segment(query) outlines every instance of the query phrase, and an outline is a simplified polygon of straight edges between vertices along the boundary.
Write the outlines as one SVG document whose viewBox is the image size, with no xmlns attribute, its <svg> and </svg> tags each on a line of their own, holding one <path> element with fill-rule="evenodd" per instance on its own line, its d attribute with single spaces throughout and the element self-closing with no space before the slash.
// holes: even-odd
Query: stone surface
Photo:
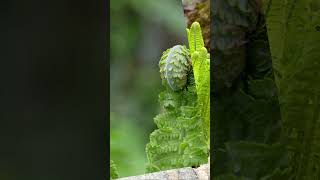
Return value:
<svg viewBox="0 0 320 180">
<path fill-rule="evenodd" d="M 208 163 L 197 168 L 192 168 L 188 167 L 184 168 L 170 170 L 153 173 L 145 174 L 144 175 L 127 177 L 116 179 L 119 180 L 209 180 L 210 172 L 210 167 Z"/>
</svg>

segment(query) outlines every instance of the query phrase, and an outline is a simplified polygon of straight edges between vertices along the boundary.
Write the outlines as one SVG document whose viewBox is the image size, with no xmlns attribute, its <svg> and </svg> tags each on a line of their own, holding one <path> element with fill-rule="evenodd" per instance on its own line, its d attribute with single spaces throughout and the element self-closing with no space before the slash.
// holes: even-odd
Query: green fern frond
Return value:
<svg viewBox="0 0 320 180">
<path fill-rule="evenodd" d="M 210 143 L 209 139 L 210 129 L 210 59 L 208 59 L 208 53 L 206 47 L 205 49 L 200 25 L 198 22 L 194 22 L 191 26 L 190 31 L 188 28 L 187 31 L 188 38 L 190 51 L 193 70 L 195 80 L 198 99 L 199 112 L 201 117 L 203 118 L 204 123 L 203 127 L 204 129 L 205 135 L 208 141 L 208 148 Z"/>
<path fill-rule="evenodd" d="M 110 176 L 111 179 L 115 179 L 119 178 L 119 175 L 116 165 L 113 160 L 110 160 L 110 174 L 111 178 Z"/>
<path fill-rule="evenodd" d="M 208 150 L 206 147 L 206 141 L 204 141 L 204 134 L 198 133 L 202 126 L 202 120 L 197 114 L 197 103 L 196 99 L 197 97 L 193 85 L 189 85 L 181 92 L 176 92 L 169 90 L 162 92 L 159 97 L 160 103 L 163 107 L 162 112 L 154 118 L 155 122 L 159 128 L 150 134 L 150 142 L 147 144 L 146 151 L 149 163 L 147 169 L 148 172 L 178 168 L 188 166 L 196 166 L 207 162 Z M 199 147 L 205 149 L 201 151 L 195 151 Z M 172 104 L 169 106 L 163 106 L 168 104 Z M 175 102 L 174 105 L 171 101 Z"/>
<path fill-rule="evenodd" d="M 190 46 L 190 50 L 185 48 L 185 46 L 178 45 L 164 52 L 159 63 L 161 77 L 163 81 L 163 85 L 168 88 L 159 94 L 159 99 L 161 107 L 161 113 L 153 119 L 156 124 L 158 129 L 151 133 L 149 142 L 146 147 L 146 151 L 148 160 L 147 171 L 150 172 L 175 168 L 179 168 L 187 166 L 198 166 L 207 163 L 209 154 L 209 130 L 210 86 L 209 57 L 207 51 L 204 47 L 201 31 L 199 23 L 195 22 L 188 31 L 189 40 L 191 45 L 193 41 L 195 46 Z"/>
<path fill-rule="evenodd" d="M 283 124 L 283 135 L 285 143 L 290 151 L 289 154 L 290 159 L 289 168 L 292 179 L 303 180 L 316 179 L 320 179 L 320 161 L 319 157 L 320 153 L 320 123 L 319 119 L 320 115 L 320 85 L 319 83 L 320 75 L 319 71 L 320 67 L 319 59 L 320 55 L 320 40 L 319 31 L 316 27 L 320 25 L 320 3 L 316 0 L 297 0 L 295 1 L 267 1 L 264 5 L 269 8 L 267 15 L 267 25 L 271 52 L 273 59 L 273 67 L 275 70 L 275 76 L 279 93 L 279 101 L 281 105 L 281 112 Z"/>
</svg>

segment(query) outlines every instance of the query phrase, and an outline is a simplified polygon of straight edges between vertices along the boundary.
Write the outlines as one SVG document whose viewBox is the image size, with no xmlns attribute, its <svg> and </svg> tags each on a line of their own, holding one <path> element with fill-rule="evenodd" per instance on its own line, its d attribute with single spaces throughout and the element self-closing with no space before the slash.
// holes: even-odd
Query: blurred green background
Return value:
<svg viewBox="0 0 320 180">
<path fill-rule="evenodd" d="M 110 84 L 110 122 L 111 126 L 110 133 L 110 158 L 116 163 L 120 177 L 130 176 L 144 174 L 147 161 L 145 151 L 145 146 L 149 140 L 149 135 L 156 127 L 152 119 L 159 113 L 158 95 L 162 90 L 161 82 L 158 65 L 159 60 L 163 51 L 177 44 L 186 44 L 185 20 L 181 0 L 163 0 L 159 1 L 151 0 L 111 0 L 111 30 L 110 39 L 111 37 Z"/>
</svg>

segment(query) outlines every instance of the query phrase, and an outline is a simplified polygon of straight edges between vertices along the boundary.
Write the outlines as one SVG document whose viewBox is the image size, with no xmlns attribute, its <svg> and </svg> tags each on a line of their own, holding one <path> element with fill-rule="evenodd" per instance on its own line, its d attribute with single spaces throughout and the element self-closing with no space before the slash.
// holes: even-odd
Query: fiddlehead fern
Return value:
<svg viewBox="0 0 320 180">
<path fill-rule="evenodd" d="M 190 69 L 189 51 L 188 50 L 185 46 L 177 45 L 165 51 L 164 52 L 159 63 L 160 71 L 162 80 L 164 85 L 168 85 L 173 91 L 181 90 L 186 85 L 187 81 L 187 74 Z"/>
<path fill-rule="evenodd" d="M 146 147 L 146 151 L 149 163 L 146 169 L 150 172 L 188 166 L 196 166 L 207 163 L 209 152 L 209 148 L 208 144 L 209 140 L 208 131 L 209 127 L 207 111 L 207 103 L 209 99 L 209 93 L 205 93 L 209 88 L 209 72 L 208 55 L 206 50 L 203 46 L 203 42 L 201 34 L 200 25 L 194 22 L 191 29 L 196 26 L 197 31 L 188 30 L 188 35 L 193 34 L 195 35 L 193 40 L 189 39 L 190 51 L 184 46 L 178 45 L 165 51 L 162 56 L 159 63 L 161 77 L 163 82 L 164 86 L 168 87 L 160 94 L 159 99 L 162 108 L 162 112 L 153 119 L 159 128 L 150 135 L 150 141 Z M 207 71 L 200 72 L 201 68 Z"/>
</svg>

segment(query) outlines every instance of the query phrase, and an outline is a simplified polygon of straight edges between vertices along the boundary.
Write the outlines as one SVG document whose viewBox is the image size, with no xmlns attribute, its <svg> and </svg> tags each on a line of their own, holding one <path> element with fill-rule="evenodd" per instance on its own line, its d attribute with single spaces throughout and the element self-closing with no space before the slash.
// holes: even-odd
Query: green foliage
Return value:
<svg viewBox="0 0 320 180">
<path fill-rule="evenodd" d="M 159 128 L 150 135 L 150 143 L 147 144 L 146 151 L 149 163 L 146 169 L 150 172 L 190 166 L 198 166 L 207 162 L 209 154 L 209 137 L 206 131 L 209 127 L 207 109 L 203 110 L 209 106 L 208 102 L 210 97 L 208 83 L 209 85 L 209 70 L 208 55 L 206 50 L 203 46 L 203 39 L 201 44 L 195 43 L 202 38 L 200 26 L 196 21 L 188 31 L 188 35 L 193 34 L 194 40 L 189 44 L 191 55 L 192 67 L 189 71 L 190 61 L 190 56 L 185 47 L 178 45 L 164 52 L 159 64 L 161 76 L 165 83 L 165 90 L 159 94 L 159 98 L 160 104 L 162 108 L 162 112 L 153 119 Z M 198 68 L 203 68 L 203 72 Z M 203 77 L 204 81 L 199 80 Z"/>
<path fill-rule="evenodd" d="M 274 177 L 279 174 L 274 172 L 275 168 L 282 172 L 286 167 L 287 163 L 286 148 L 279 145 L 281 128 L 281 121 L 280 108 L 277 93 L 277 88 L 273 77 L 272 64 L 264 18 L 259 12 L 259 4 L 254 0 L 229 0 L 225 1 L 221 0 L 213 0 L 218 5 L 213 8 L 212 16 L 215 21 L 211 22 L 213 27 L 212 35 L 213 37 L 213 81 L 211 82 L 214 86 L 212 92 L 214 96 L 213 105 L 214 122 L 213 131 L 213 155 L 214 179 L 219 179 L 224 180 L 233 179 L 260 180 L 269 177 Z"/>
<path fill-rule="evenodd" d="M 320 66 L 319 60 L 320 54 L 320 37 L 319 33 L 320 17 L 320 2 L 317 0 L 297 0 L 295 1 L 266 1 L 264 5 L 265 12 L 267 19 L 268 32 L 275 76 L 279 93 L 279 101 L 281 105 L 281 112 L 283 124 L 283 132 L 284 142 L 290 151 L 289 156 L 290 159 L 289 168 L 290 179 L 299 180 L 303 180 L 320 179 L 320 127 L 319 118 L 320 108 L 319 104 L 320 96 L 320 86 L 319 82 L 320 76 L 319 72 Z"/>
<path fill-rule="evenodd" d="M 286 164 L 286 155 L 285 157 L 286 150 L 284 147 L 278 144 L 268 145 L 260 143 L 242 142 L 228 142 L 226 145 L 227 152 L 232 159 L 230 165 L 229 163 L 230 168 L 235 174 L 253 179 L 257 179 L 267 174 L 272 173 L 274 169 L 278 167 L 283 168 Z"/>
<path fill-rule="evenodd" d="M 196 166 L 207 162 L 208 150 L 206 147 L 206 141 L 203 132 L 199 131 L 202 127 L 201 117 L 197 115 L 196 91 L 194 85 L 192 84 L 187 86 L 183 91 L 175 92 L 169 88 L 160 94 L 159 98 L 161 106 L 163 109 L 161 114 L 157 115 L 154 119 L 158 127 L 150 136 L 150 143 L 147 145 L 146 150 L 149 162 L 148 171 L 151 172 L 187 166 Z"/>
<path fill-rule="evenodd" d="M 287 152 L 284 146 L 277 144 L 270 145 L 262 143 L 256 143 L 241 141 L 236 142 L 230 142 L 226 143 L 226 148 L 225 152 L 230 158 L 229 162 L 225 165 L 229 173 L 221 174 L 215 177 L 215 179 L 222 180 L 230 180 L 234 179 L 236 180 L 240 179 L 247 180 L 280 180 L 287 179 L 286 167 L 288 163 Z"/>
<path fill-rule="evenodd" d="M 248 90 L 246 91 L 240 89 L 236 92 L 215 98 L 213 105 L 215 108 L 214 124 L 215 123 L 213 134 L 214 140 L 214 150 L 213 161 L 215 169 L 214 173 L 218 176 L 225 174 L 238 174 L 228 167 L 233 163 L 234 158 L 238 157 L 242 153 L 233 154 L 229 153 L 239 151 L 246 152 L 250 152 L 247 158 L 241 159 L 247 164 L 253 163 L 250 157 L 254 158 L 253 153 L 256 150 L 254 145 L 258 143 L 262 146 L 267 148 L 273 144 L 279 140 L 281 123 L 280 125 L 280 114 L 279 107 L 276 95 L 276 89 L 273 81 L 268 78 L 263 79 L 249 81 Z M 230 146 L 229 143 L 242 142 L 250 144 L 245 151 L 237 148 L 243 148 L 238 146 Z M 251 171 L 255 171 L 255 168 L 264 169 L 267 164 L 260 162 L 259 166 L 247 166 L 247 171 L 251 168 Z M 249 178 L 254 178 L 245 173 L 245 169 L 239 169 L 239 173 L 243 174 L 244 177 Z M 263 174 L 259 174 L 259 178 L 261 178 Z M 267 154 L 261 154 L 262 156 Z M 279 157 L 275 154 L 276 157 Z"/>
<path fill-rule="evenodd" d="M 198 22 L 194 22 L 191 26 L 191 28 L 187 29 L 187 33 L 190 51 L 191 57 L 194 76 L 197 93 L 198 104 L 199 108 L 199 113 L 203 120 L 204 121 L 203 130 L 208 140 L 208 146 L 209 148 L 210 124 L 210 56 L 205 48 L 200 25 Z"/>
<path fill-rule="evenodd" d="M 272 70 L 271 66 L 271 57 L 268 53 L 268 40 L 266 36 L 266 30 L 263 16 L 255 13 L 260 11 L 255 1 L 235 0 L 229 1 L 215 0 L 217 6 L 213 9 L 214 26 L 213 33 L 215 42 L 213 52 L 217 52 L 213 57 L 216 63 L 213 67 L 215 78 L 215 82 L 218 86 L 214 92 L 220 95 L 215 97 L 214 106 L 215 121 L 214 132 L 214 155 L 215 179 L 239 179 L 280 180 L 284 179 L 297 180 L 307 180 L 320 179 L 320 141 L 319 117 L 320 109 L 319 102 L 320 88 L 319 83 L 315 83 L 320 79 L 319 69 L 320 45 L 319 27 L 320 21 L 320 2 L 315 0 L 298 0 L 294 1 L 268 0 L 263 0 L 262 12 L 266 17 L 272 60 Z M 238 21 L 232 21 L 236 17 Z M 240 42 L 246 42 L 245 46 Z M 274 71 L 275 80 L 272 75 Z M 245 12 L 242 8 L 246 8 Z"/>
<path fill-rule="evenodd" d="M 111 159 L 110 162 L 110 173 L 111 179 L 116 179 L 120 176 L 119 175 L 117 168 L 115 164 Z"/>
</svg>

